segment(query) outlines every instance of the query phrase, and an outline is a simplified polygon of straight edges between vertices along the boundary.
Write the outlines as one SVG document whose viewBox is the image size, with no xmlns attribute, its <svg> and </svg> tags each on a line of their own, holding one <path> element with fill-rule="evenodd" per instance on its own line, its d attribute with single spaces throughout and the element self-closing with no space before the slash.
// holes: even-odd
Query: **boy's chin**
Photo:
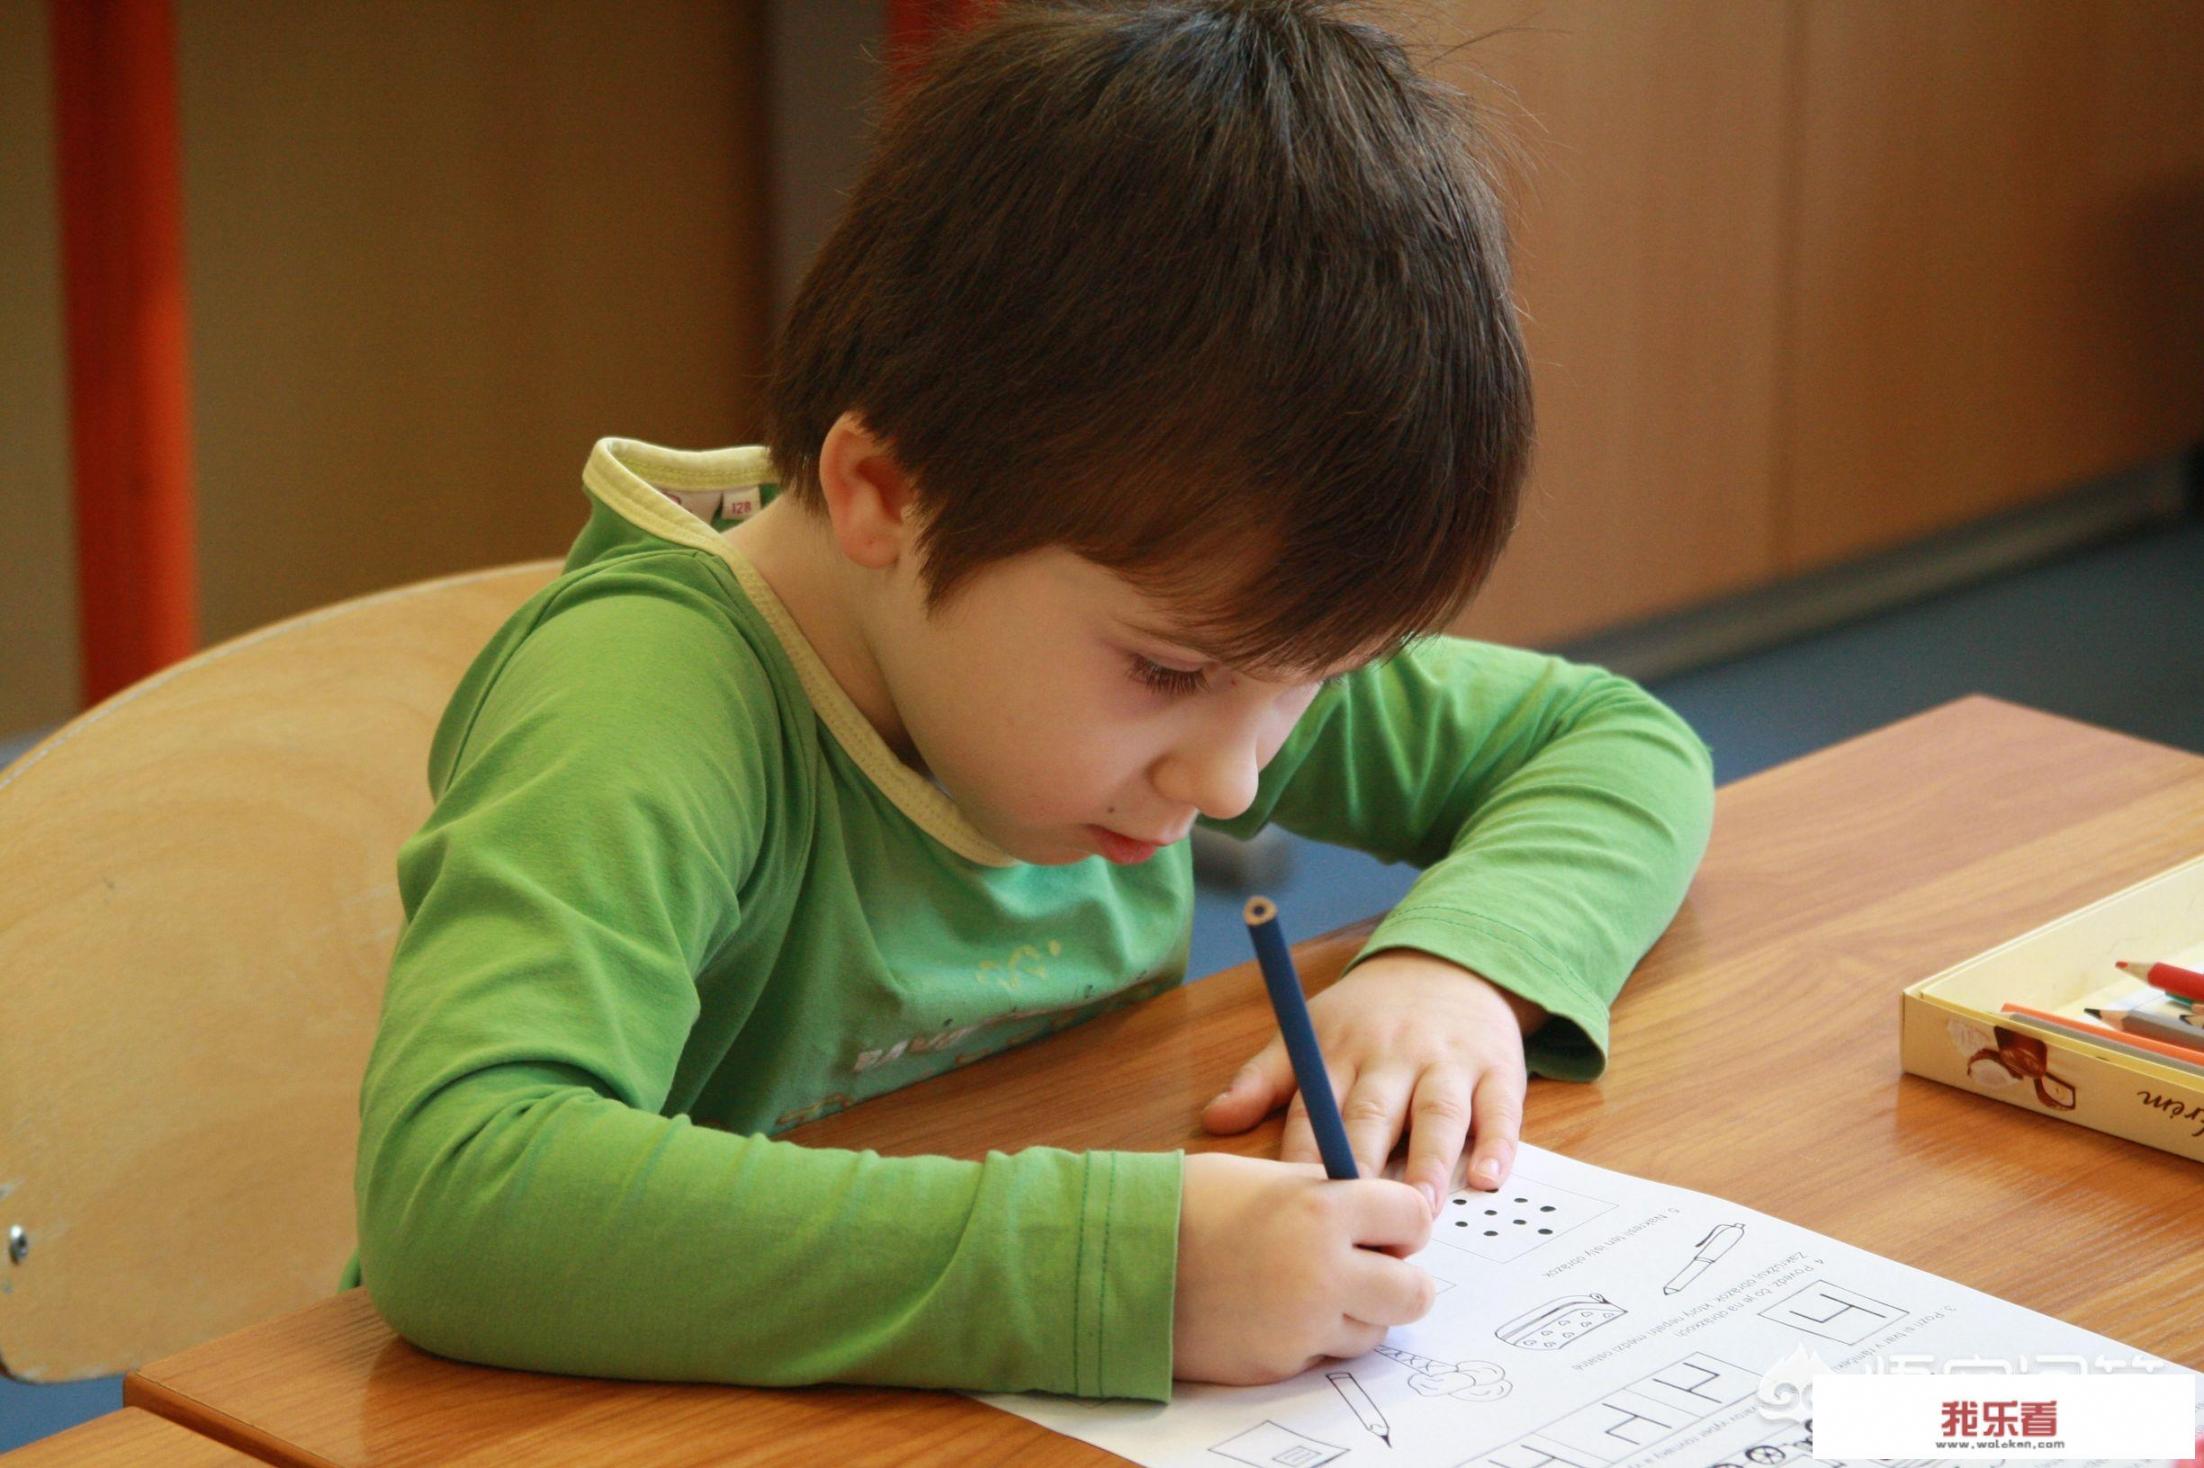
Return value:
<svg viewBox="0 0 2204 1468">
<path fill-rule="evenodd" d="M 1033 864 L 1051 866 L 1067 866 L 1100 856 L 1092 848 L 1069 843 L 1060 843 L 1050 848 L 1048 852 L 1033 859 Z"/>
<path fill-rule="evenodd" d="M 1098 855 L 1093 846 L 1077 835 L 1052 838 L 1028 832 L 1012 842 L 998 839 L 997 844 L 1016 858 L 1031 865 L 1052 866 L 1071 865 Z"/>
</svg>

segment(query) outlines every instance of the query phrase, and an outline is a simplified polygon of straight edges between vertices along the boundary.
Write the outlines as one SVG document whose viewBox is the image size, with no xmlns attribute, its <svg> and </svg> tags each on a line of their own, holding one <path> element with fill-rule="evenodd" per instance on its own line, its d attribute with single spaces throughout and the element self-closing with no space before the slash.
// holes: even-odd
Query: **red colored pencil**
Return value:
<svg viewBox="0 0 2204 1468">
<path fill-rule="evenodd" d="M 2162 962 L 2146 963 L 2119 961 L 2116 967 L 2162 991 L 2204 1004 L 2204 973 Z"/>
</svg>

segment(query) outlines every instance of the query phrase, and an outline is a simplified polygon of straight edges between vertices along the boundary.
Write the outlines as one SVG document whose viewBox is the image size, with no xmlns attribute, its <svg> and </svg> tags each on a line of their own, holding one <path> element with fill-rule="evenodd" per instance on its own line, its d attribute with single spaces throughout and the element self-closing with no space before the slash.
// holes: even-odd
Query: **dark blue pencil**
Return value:
<svg viewBox="0 0 2204 1468">
<path fill-rule="evenodd" d="M 1246 902 L 1243 915 L 1327 1174 L 1334 1180 L 1353 1180 L 1359 1175 L 1313 1029 L 1298 975 L 1278 922 L 1276 905 L 1259 895 Z"/>
</svg>

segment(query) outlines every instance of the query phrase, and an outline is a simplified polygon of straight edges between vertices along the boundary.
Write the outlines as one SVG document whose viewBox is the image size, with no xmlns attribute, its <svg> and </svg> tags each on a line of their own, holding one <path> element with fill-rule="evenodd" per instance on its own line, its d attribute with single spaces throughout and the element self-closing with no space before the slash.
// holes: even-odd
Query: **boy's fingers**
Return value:
<svg viewBox="0 0 2204 1468">
<path fill-rule="evenodd" d="M 1472 1122 L 1474 1138 L 1468 1175 L 1469 1186 L 1490 1190 L 1497 1188 L 1511 1171 L 1520 1134 L 1525 1078 L 1513 1072 L 1486 1071 L 1475 1086 Z"/>
<path fill-rule="evenodd" d="M 1347 1136 L 1362 1177 L 1375 1177 L 1382 1173 L 1406 1121 L 1409 1099 L 1416 1081 L 1412 1069 L 1382 1067 L 1360 1071 L 1350 1091 L 1340 1093 L 1339 1104 Z"/>
<path fill-rule="evenodd" d="M 1225 1089 L 1205 1107 L 1202 1118 L 1205 1129 L 1213 1133 L 1228 1133 L 1248 1130 L 1277 1108 L 1292 1093 L 1293 1081 L 1290 1060 L 1281 1041 L 1275 1039 L 1242 1067 Z"/>
<path fill-rule="evenodd" d="M 1435 1225 L 1421 1193 L 1403 1183 L 1384 1179 L 1370 1179 L 1329 1185 L 1342 1190 L 1336 1195 L 1347 1206 L 1346 1226 L 1359 1254 L 1388 1256 L 1395 1260 L 1405 1260 L 1428 1246 Z"/>
<path fill-rule="evenodd" d="M 1281 1160 L 1292 1162 L 1322 1162 L 1321 1152 L 1316 1143 L 1313 1128 L 1308 1115 L 1305 1097 L 1294 1089 L 1288 1106 L 1280 1153 Z M 1352 1072 L 1345 1075 L 1327 1065 L 1327 1075 L 1334 1098 L 1347 1094 L 1353 1079 Z"/>
<path fill-rule="evenodd" d="M 1388 1329 L 1385 1325 L 1366 1322 L 1351 1316 L 1342 1316 L 1323 1359 L 1351 1360 L 1370 1353 L 1383 1343 Z"/>
<path fill-rule="evenodd" d="M 1422 1189 L 1435 1215 L 1451 1190 L 1454 1172 L 1468 1138 L 1471 1118 L 1471 1088 L 1468 1073 L 1452 1067 L 1432 1066 L 1424 1071 L 1416 1084 L 1408 1157 L 1403 1176 L 1407 1182 Z"/>
<path fill-rule="evenodd" d="M 1381 1326 L 1403 1326 L 1426 1316 L 1437 1291 L 1431 1277 L 1417 1265 L 1393 1257 L 1362 1251 L 1348 1264 L 1349 1320 Z"/>
</svg>

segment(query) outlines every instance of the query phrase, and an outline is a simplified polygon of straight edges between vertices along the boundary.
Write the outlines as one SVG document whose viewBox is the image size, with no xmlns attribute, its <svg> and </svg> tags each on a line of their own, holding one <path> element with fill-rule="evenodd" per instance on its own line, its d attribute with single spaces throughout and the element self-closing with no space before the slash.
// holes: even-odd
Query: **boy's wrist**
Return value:
<svg viewBox="0 0 2204 1468">
<path fill-rule="evenodd" d="M 1527 1038 L 1543 1026 L 1550 1017 L 1550 1012 L 1540 1005 L 1471 971 L 1467 971 L 1493 987 L 1515 1016 L 1522 1034 Z"/>
<path fill-rule="evenodd" d="M 1547 1009 L 1479 972 L 1443 955 L 1406 945 L 1377 950 L 1364 958 L 1373 958 L 1384 952 L 1412 953 L 1423 959 L 1443 964 L 1456 970 L 1462 975 L 1491 989 L 1511 1012 L 1522 1035 L 1527 1038 L 1543 1026 L 1551 1016 Z"/>
</svg>

